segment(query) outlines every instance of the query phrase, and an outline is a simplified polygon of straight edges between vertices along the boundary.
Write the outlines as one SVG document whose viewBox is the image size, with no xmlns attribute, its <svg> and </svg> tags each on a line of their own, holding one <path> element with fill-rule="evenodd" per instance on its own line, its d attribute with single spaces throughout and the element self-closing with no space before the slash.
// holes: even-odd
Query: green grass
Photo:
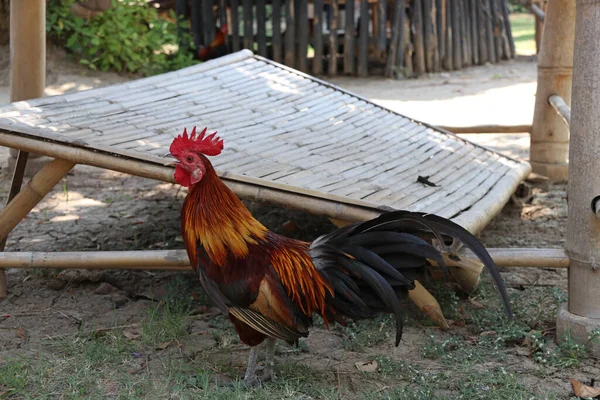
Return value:
<svg viewBox="0 0 600 400">
<path fill-rule="evenodd" d="M 566 398 L 564 394 L 531 383 L 544 381 L 548 376 L 564 380 L 573 375 L 575 369 L 591 364 L 586 348 L 567 337 L 559 346 L 555 344 L 552 336 L 557 305 L 565 301 L 565 293 L 557 289 L 544 287 L 528 287 L 524 290 L 509 290 L 516 318 L 511 323 L 506 320 L 496 291 L 488 280 L 473 295 L 477 301 L 477 307 L 464 295 L 458 296 L 446 285 L 429 285 L 431 291 L 440 301 L 446 315 L 466 325 L 445 332 L 426 324 L 424 317 L 412 316 L 408 323 L 413 335 L 400 345 L 411 355 L 405 359 L 393 350 L 394 320 L 388 316 L 334 328 L 331 334 L 341 337 L 340 345 L 331 349 L 333 353 L 316 356 L 303 340 L 293 352 L 285 343 L 278 345 L 277 379 L 263 386 L 247 389 L 238 384 L 245 367 L 246 347 L 240 343 L 228 319 L 221 315 L 213 316 L 200 327 L 190 311 L 207 302 L 206 298 L 192 294 L 197 288 L 193 282 L 177 275 L 168 285 L 169 293 L 158 303 L 152 304 L 136 328 L 115 328 L 98 332 L 85 327 L 77 334 L 41 342 L 37 350 L 24 350 L 0 357 L 0 399 L 169 399 L 347 399 L 488 399 L 492 400 L 541 398 L 550 399 Z M 354 360 L 376 360 L 379 368 L 374 372 L 361 372 L 354 368 Z M 600 338 L 598 332 L 591 335 L 590 341 Z M 316 321 L 317 327 L 323 328 L 322 322 Z"/>
<path fill-rule="evenodd" d="M 517 55 L 532 55 L 536 53 L 535 38 L 535 17 L 530 14 L 510 14 L 510 21 Z"/>
</svg>

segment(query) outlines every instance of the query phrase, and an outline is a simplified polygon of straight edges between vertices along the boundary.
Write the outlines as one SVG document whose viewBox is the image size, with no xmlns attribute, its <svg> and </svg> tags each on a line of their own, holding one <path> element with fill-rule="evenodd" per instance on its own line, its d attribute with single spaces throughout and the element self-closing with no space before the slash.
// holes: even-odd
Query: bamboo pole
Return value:
<svg viewBox="0 0 600 400">
<path fill-rule="evenodd" d="M 338 28 L 337 25 L 339 17 L 339 9 L 338 0 L 330 0 L 330 11 L 329 26 L 330 30 L 329 37 L 329 55 L 328 72 L 329 76 L 337 76 L 337 53 L 338 49 L 337 38 L 337 32 Z"/>
<path fill-rule="evenodd" d="M 552 95 L 548 97 L 548 101 L 554 109 L 561 117 L 569 128 L 570 122 L 570 118 L 571 112 L 570 108 L 560 96 L 556 95 Z"/>
<path fill-rule="evenodd" d="M 8 252 L 0 253 L 0 268 L 54 268 L 77 269 L 128 269 L 151 270 L 189 270 L 189 261 L 185 250 L 149 250 L 147 251 L 113 251 L 69 252 Z M 488 251 L 498 267 L 556 268 L 569 268 L 570 260 L 563 249 L 506 248 L 489 248 Z M 472 252 L 466 250 L 460 253 L 465 259 L 475 262 L 479 261 Z"/>
<path fill-rule="evenodd" d="M 598 269 L 600 260 L 600 222 L 591 210 L 590 205 L 594 198 L 600 194 L 600 175 L 597 170 L 598 166 L 598 150 L 600 146 L 600 115 L 598 111 L 600 104 L 597 89 L 600 85 L 600 41 L 600 1 L 577 1 L 576 14 L 577 22 L 575 36 L 573 95 L 573 101 L 569 158 L 570 164 L 568 189 L 569 199 L 566 248 L 571 260 L 571 267 L 569 271 L 569 295 L 568 312 L 586 318 L 600 319 L 600 270 Z M 554 0 L 549 3 L 542 44 L 542 54 L 546 49 L 546 44 L 556 33 L 546 29 L 557 23 L 561 23 L 563 34 L 571 33 L 571 29 L 566 22 L 573 24 L 573 10 L 564 10 L 569 7 L 575 8 L 574 0 L 558 2 Z M 560 10 L 560 21 L 553 17 Z M 567 41 L 570 36 L 564 36 L 562 40 Z M 563 5 L 559 10 L 558 5 Z"/>
<path fill-rule="evenodd" d="M 415 281 L 415 288 L 409 291 L 408 296 L 419 309 L 442 328 L 445 329 L 449 329 L 450 327 L 441 310 L 441 308 L 437 300 L 417 281 Z"/>
<path fill-rule="evenodd" d="M 31 180 L 0 213 L 0 241 L 5 240 L 8 235 L 14 228 L 35 206 L 71 169 L 75 164 L 70 161 L 59 159 L 55 159 L 43 167 Z"/>
<path fill-rule="evenodd" d="M 397 59 L 403 60 L 404 44 L 403 45 L 404 32 L 405 0 L 395 0 L 393 8 L 393 13 L 391 21 L 392 33 L 389 53 L 386 64 L 385 76 L 391 78 L 393 77 L 395 72 L 402 69 L 403 63 L 396 63 Z"/>
<path fill-rule="evenodd" d="M 461 127 L 449 126 L 444 126 L 440 125 L 439 128 L 455 133 L 475 134 L 478 133 L 484 134 L 489 133 L 529 133 L 532 129 L 532 125 L 490 125 L 468 126 Z"/>
<path fill-rule="evenodd" d="M 569 130 L 564 124 L 548 102 L 548 96 L 555 94 L 563 98 L 566 104 L 570 104 L 573 58 L 575 0 L 551 0 L 548 5 L 548 10 L 544 26 L 542 46 L 539 56 L 538 65 L 538 83 L 537 88 L 530 148 L 530 162 L 534 172 L 548 177 L 553 181 L 566 181 L 568 173 L 567 157 L 568 153 Z"/>
</svg>

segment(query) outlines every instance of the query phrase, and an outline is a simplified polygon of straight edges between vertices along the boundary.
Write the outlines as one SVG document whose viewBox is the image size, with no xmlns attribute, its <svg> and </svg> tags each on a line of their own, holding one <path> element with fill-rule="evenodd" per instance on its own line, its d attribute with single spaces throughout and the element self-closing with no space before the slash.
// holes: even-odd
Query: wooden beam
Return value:
<svg viewBox="0 0 600 400">
<path fill-rule="evenodd" d="M 544 25 L 542 46 L 538 60 L 538 79 L 530 146 L 530 162 L 534 172 L 546 176 L 553 181 L 566 181 L 568 176 L 568 168 L 567 159 L 569 147 L 569 130 L 560 117 L 553 109 L 548 100 L 549 96 L 556 95 L 562 97 L 566 104 L 570 104 L 575 29 L 573 24 L 575 13 L 575 0 L 553 0 L 548 3 L 548 10 Z"/>
</svg>

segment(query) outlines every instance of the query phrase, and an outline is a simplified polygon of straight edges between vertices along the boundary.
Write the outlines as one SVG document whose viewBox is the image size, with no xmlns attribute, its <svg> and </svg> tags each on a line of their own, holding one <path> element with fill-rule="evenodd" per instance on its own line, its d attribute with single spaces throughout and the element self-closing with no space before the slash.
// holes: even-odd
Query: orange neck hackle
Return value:
<svg viewBox="0 0 600 400">
<path fill-rule="evenodd" d="M 202 181 L 192 186 L 184 204 L 182 212 L 182 218 L 186 228 L 184 231 L 188 238 L 187 242 L 195 247 L 195 241 L 199 238 L 202 245 L 213 263 L 221 267 L 225 265 L 229 253 L 238 258 L 242 258 L 248 255 L 249 244 L 255 244 L 265 239 L 267 229 L 251 215 L 249 211 L 233 192 L 220 180 L 210 162 L 206 160 L 206 171 Z"/>
</svg>

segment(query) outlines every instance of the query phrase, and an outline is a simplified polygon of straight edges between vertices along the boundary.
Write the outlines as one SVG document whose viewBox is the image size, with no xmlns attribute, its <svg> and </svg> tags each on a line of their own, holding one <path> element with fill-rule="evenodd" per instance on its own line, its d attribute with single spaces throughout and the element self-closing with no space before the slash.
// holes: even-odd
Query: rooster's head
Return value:
<svg viewBox="0 0 600 400">
<path fill-rule="evenodd" d="M 208 167 L 210 167 L 210 163 L 206 157 L 219 155 L 223 149 L 223 140 L 216 136 L 217 132 L 206 135 L 207 128 L 204 128 L 200 134 L 196 135 L 196 128 L 195 126 L 188 136 L 187 129 L 180 135 L 175 138 L 170 147 L 170 155 L 176 159 L 176 166 L 174 175 L 176 182 L 184 186 L 188 187 L 199 182 L 205 174 Z"/>
</svg>

